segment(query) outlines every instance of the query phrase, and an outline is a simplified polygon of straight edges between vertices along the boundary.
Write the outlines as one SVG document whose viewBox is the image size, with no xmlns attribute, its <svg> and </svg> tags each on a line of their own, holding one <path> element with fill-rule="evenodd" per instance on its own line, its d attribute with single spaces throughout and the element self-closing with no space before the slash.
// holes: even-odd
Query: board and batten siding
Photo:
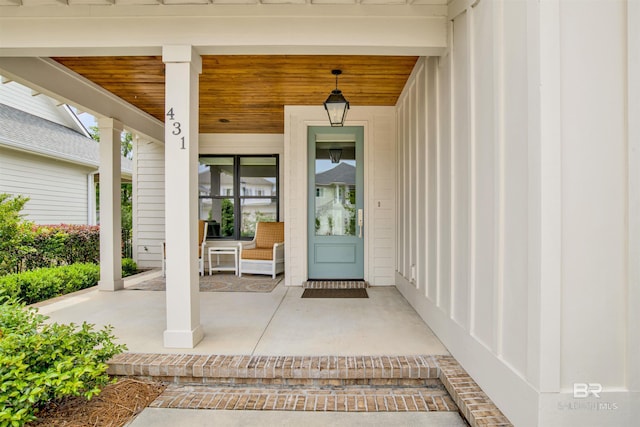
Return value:
<svg viewBox="0 0 640 427">
<path fill-rule="evenodd" d="M 637 112 L 638 75 L 627 71 L 638 68 L 638 25 L 640 6 L 599 0 L 575 7 L 558 2 L 502 2 L 482 0 L 450 3 L 450 46 L 446 55 L 419 60 L 397 103 L 398 142 L 397 149 L 398 180 L 396 286 L 460 363 L 512 422 L 519 426 L 579 425 L 632 425 L 637 419 L 638 340 L 637 327 L 637 263 L 638 243 L 637 231 L 638 182 L 628 176 L 638 164 L 637 127 L 627 107 Z M 567 410 L 576 383 L 594 383 L 603 386 L 599 402 L 616 402 L 617 410 Z M 634 307 L 629 311 L 628 295 L 635 295 Z M 600 52 L 599 60 L 592 64 L 591 53 Z"/>
<path fill-rule="evenodd" d="M 497 403 L 506 406 L 508 416 L 513 417 L 508 395 L 537 399 L 535 390 L 523 379 L 537 374 L 531 367 L 528 306 L 528 165 L 526 128 L 517 125 L 526 118 L 525 99 L 517 96 L 527 84 L 526 70 L 515 70 L 508 84 L 514 87 L 503 99 L 494 96 L 493 24 L 489 1 L 476 5 L 474 25 L 470 26 L 465 12 L 454 20 L 452 32 L 457 43 L 446 56 L 439 58 L 420 58 L 397 104 L 398 140 L 398 221 L 396 229 L 398 240 L 396 283 L 401 292 L 453 354 Z M 536 419 L 536 408 L 532 405 L 517 414 Z M 512 117 L 508 123 L 497 119 L 506 105 Z M 471 49 L 469 30 L 478 32 Z M 478 361 L 493 358 L 489 366 Z M 510 138 L 510 144 L 505 145 L 505 134 Z M 476 65 L 472 73 L 469 68 L 472 63 Z"/>
<path fill-rule="evenodd" d="M 498 20 L 492 2 L 481 1 L 472 8 L 457 15 L 450 26 L 455 43 L 444 57 L 420 58 L 397 103 L 398 141 L 398 221 L 396 229 L 398 240 L 396 283 L 400 291 L 464 367 L 516 424 L 523 419 L 536 420 L 536 404 L 523 405 L 516 400 L 537 402 L 537 393 L 530 383 L 539 375 L 533 355 L 537 350 L 530 334 L 532 318 L 529 314 L 529 213 L 529 165 L 527 127 L 521 124 L 527 120 L 527 68 L 521 52 L 526 50 L 526 38 L 521 34 L 504 34 L 516 28 Z M 497 64 L 496 36 L 510 45 L 503 58 L 509 70 L 507 78 Z M 516 22 L 522 23 L 524 4 L 508 9 Z"/>
<path fill-rule="evenodd" d="M 133 228 L 134 232 L 133 241 L 133 256 L 139 267 L 144 268 L 160 268 L 162 263 L 161 246 L 165 238 L 165 158 L 164 145 L 159 143 L 140 139 L 136 139 L 134 144 L 133 187 Z"/>
<path fill-rule="evenodd" d="M 59 160 L 19 151 L 4 148 L 0 148 L 0 193 L 6 193 L 26 196 L 30 198 L 22 212 L 27 220 L 40 224 L 88 224 L 88 177 L 95 169 Z"/>
<path fill-rule="evenodd" d="M 364 164 L 365 199 L 364 220 L 365 258 L 365 279 L 372 285 L 394 285 L 396 195 L 396 165 L 395 158 L 396 132 L 394 107 L 352 107 L 349 111 L 345 126 L 364 126 Z M 309 107 L 285 106 L 284 168 L 285 172 L 285 240 L 286 244 L 285 259 L 285 285 L 298 286 L 307 279 L 307 164 L 307 126 L 328 126 L 326 111 L 321 107 Z"/>
</svg>

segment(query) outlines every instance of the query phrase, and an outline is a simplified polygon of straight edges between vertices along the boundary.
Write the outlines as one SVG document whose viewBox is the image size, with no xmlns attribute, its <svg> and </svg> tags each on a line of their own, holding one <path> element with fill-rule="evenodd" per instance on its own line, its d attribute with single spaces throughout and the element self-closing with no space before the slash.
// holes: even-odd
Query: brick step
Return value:
<svg viewBox="0 0 640 427">
<path fill-rule="evenodd" d="M 306 281 L 301 284 L 304 289 L 360 289 L 369 287 L 369 283 L 365 281 L 346 281 L 315 280 L 311 281 Z"/>
<path fill-rule="evenodd" d="M 223 387 L 184 385 L 171 384 L 149 407 L 156 408 L 231 410 L 266 410 L 289 411 L 363 412 L 459 411 L 457 407 L 446 391 L 441 389 L 412 387 L 398 388 L 381 388 L 359 387 L 327 388 L 247 387 Z"/>
<path fill-rule="evenodd" d="M 150 378 L 170 383 L 165 394 L 161 395 L 152 405 L 158 407 L 179 407 L 155 405 L 189 405 L 182 408 L 202 407 L 213 409 L 262 409 L 291 410 L 359 410 L 364 404 L 367 409 L 409 411 L 418 409 L 416 393 L 422 395 L 427 408 L 435 407 L 458 408 L 471 427 L 494 425 L 511 426 L 509 421 L 454 358 L 448 355 L 396 356 L 314 356 L 304 357 L 282 356 L 243 356 L 123 353 L 112 358 L 108 363 L 108 371 L 110 375 Z"/>
<path fill-rule="evenodd" d="M 108 374 L 113 375 L 150 378 L 173 383 L 214 384 L 269 384 L 331 386 L 360 385 L 377 386 L 432 386 L 439 382 L 440 370 L 435 356 L 311 356 L 305 357 L 283 356 L 244 356 L 126 353 L 113 357 L 109 362 Z"/>
</svg>

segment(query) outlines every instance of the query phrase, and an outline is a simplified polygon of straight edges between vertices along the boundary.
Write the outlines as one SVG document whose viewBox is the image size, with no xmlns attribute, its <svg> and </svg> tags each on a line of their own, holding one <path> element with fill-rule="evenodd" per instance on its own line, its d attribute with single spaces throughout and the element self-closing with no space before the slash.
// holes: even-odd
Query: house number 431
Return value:
<svg viewBox="0 0 640 427">
<path fill-rule="evenodd" d="M 167 114 L 166 115 L 172 123 L 173 129 L 171 133 L 176 136 L 180 136 L 182 133 L 181 122 L 175 120 L 175 115 L 173 107 L 168 110 Z M 180 140 L 180 149 L 185 149 L 185 137 L 181 135 Z"/>
</svg>

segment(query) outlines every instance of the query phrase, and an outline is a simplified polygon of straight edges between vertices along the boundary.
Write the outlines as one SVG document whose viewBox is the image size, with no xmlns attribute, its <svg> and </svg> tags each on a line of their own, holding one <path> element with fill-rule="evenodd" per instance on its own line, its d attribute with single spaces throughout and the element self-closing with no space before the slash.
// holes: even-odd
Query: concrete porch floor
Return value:
<svg viewBox="0 0 640 427">
<path fill-rule="evenodd" d="M 285 287 L 281 282 L 271 293 L 201 292 L 201 322 L 206 337 L 193 349 L 171 349 L 163 347 L 163 334 L 165 327 L 165 292 L 155 291 L 127 290 L 126 287 L 161 274 L 154 271 L 125 280 L 125 291 L 105 292 L 92 289 L 38 304 L 40 312 L 50 317 L 52 322 L 81 323 L 85 321 L 101 326 L 111 324 L 119 341 L 127 345 L 129 352 L 241 355 L 381 355 L 448 354 L 447 350 L 395 287 L 373 287 L 368 289 L 369 299 L 301 299 L 302 287 Z"/>
</svg>

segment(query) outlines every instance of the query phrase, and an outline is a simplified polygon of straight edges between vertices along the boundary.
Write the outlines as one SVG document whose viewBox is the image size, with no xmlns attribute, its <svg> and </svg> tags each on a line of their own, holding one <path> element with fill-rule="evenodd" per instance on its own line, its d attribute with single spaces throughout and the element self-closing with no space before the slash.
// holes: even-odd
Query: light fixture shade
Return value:
<svg viewBox="0 0 640 427">
<path fill-rule="evenodd" d="M 324 103 L 324 105 L 329 117 L 330 123 L 332 127 L 343 126 L 346 118 L 346 114 L 349 107 L 349 102 L 344 97 L 338 87 L 338 76 L 342 74 L 342 70 L 335 69 L 330 72 L 336 76 L 336 88 L 331 93 Z"/>
<path fill-rule="evenodd" d="M 324 106 L 328 114 L 330 122 L 333 127 L 339 126 L 343 126 L 346 118 L 346 114 L 349 107 L 349 103 L 343 96 L 341 91 L 336 89 L 337 90 L 333 90 L 327 99 L 324 103 Z"/>
</svg>

